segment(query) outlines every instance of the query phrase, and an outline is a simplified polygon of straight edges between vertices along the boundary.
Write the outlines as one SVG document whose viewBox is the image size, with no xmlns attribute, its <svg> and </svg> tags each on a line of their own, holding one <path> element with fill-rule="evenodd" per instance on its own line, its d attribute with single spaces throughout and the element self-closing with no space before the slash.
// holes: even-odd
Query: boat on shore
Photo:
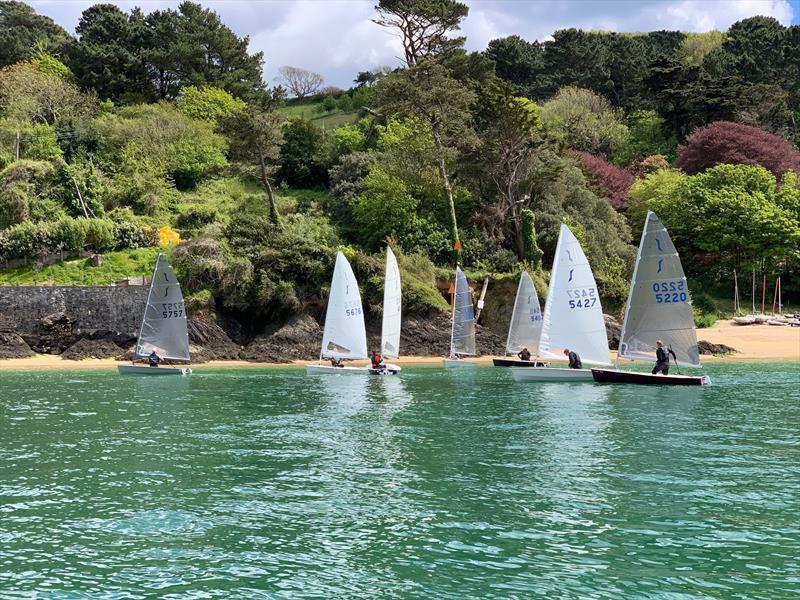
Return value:
<svg viewBox="0 0 800 600">
<path fill-rule="evenodd" d="M 673 357 L 676 366 L 701 367 L 691 300 L 686 279 L 678 253 L 666 229 L 660 220 L 652 211 L 648 211 L 638 250 L 621 332 L 618 359 L 627 359 L 650 362 L 654 360 L 657 340 L 661 340 L 669 355 Z M 591 369 L 595 381 L 601 383 L 621 383 L 655 385 L 707 385 L 711 380 L 706 376 L 667 375 L 625 371 L 616 369 Z"/>
<path fill-rule="evenodd" d="M 370 367 L 335 366 L 321 363 L 325 359 L 353 360 L 368 359 L 366 335 L 362 304 L 357 282 L 349 263 L 341 252 L 337 252 L 336 259 L 326 313 L 319 363 L 306 366 L 306 375 L 366 375 Z"/>
<path fill-rule="evenodd" d="M 381 339 L 381 357 L 399 359 L 402 304 L 402 293 L 400 273 L 396 257 L 389 246 L 387 246 L 385 273 Z M 368 368 L 370 373 L 376 375 L 391 375 L 399 373 L 402 369 L 397 365 L 388 363 L 381 368 Z"/>
<path fill-rule="evenodd" d="M 542 317 L 539 299 L 532 279 L 527 271 L 523 269 L 518 286 L 506 343 L 506 355 L 513 356 L 525 349 L 537 354 L 542 325 Z M 493 367 L 548 367 L 550 362 L 538 360 L 525 360 L 509 358 L 493 358 Z"/>
<path fill-rule="evenodd" d="M 597 287 L 591 268 L 578 240 L 566 225 L 562 223 L 558 239 L 539 338 L 537 356 L 564 360 L 563 350 L 568 349 L 577 353 L 583 362 L 592 365 L 610 365 L 608 344 L 604 317 Z M 574 369 L 563 367 L 512 366 L 511 371 L 516 382 L 550 382 L 593 381 L 591 369 Z"/>
<path fill-rule="evenodd" d="M 476 362 L 463 359 L 462 356 L 476 356 L 475 327 L 475 319 L 473 303 L 467 280 L 461 269 L 457 265 L 456 270 L 453 303 L 451 317 L 451 330 L 450 353 L 449 357 L 443 360 L 443 366 L 447 368 L 466 368 L 478 366 Z"/>
<path fill-rule="evenodd" d="M 180 284 L 171 267 L 163 255 L 158 254 L 155 265 L 137 341 L 133 364 L 117 366 L 119 374 L 153 376 L 186 375 L 191 374 L 191 368 L 186 367 L 136 365 L 135 360 L 145 360 L 154 352 L 163 360 L 188 363 L 190 359 L 189 343 L 186 311 Z"/>
</svg>

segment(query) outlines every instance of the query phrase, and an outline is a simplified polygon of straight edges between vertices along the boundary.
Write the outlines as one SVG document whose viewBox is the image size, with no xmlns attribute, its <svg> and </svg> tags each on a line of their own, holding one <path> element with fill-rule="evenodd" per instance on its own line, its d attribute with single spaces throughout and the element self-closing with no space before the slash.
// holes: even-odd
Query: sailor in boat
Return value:
<svg viewBox="0 0 800 600">
<path fill-rule="evenodd" d="M 373 351 L 371 358 L 371 365 L 373 370 L 382 371 L 386 370 L 386 366 L 381 355 L 377 351 Z"/>
<path fill-rule="evenodd" d="M 529 361 L 531 357 L 531 354 L 525 346 L 520 352 L 516 353 L 520 360 L 525 361 Z"/>
<path fill-rule="evenodd" d="M 656 353 L 656 364 L 651 372 L 654 375 L 661 372 L 665 375 L 669 375 L 669 368 L 670 364 L 669 355 L 666 349 L 664 348 L 661 340 L 657 340 L 656 345 L 657 346 Z"/>
<path fill-rule="evenodd" d="M 564 353 L 568 358 L 569 364 L 569 368 L 574 369 L 582 369 L 583 367 L 581 359 L 577 353 L 568 349 L 564 349 Z"/>
<path fill-rule="evenodd" d="M 162 360 L 154 349 L 148 358 L 148 362 L 149 366 L 155 368 L 159 367 L 160 363 Z"/>
<path fill-rule="evenodd" d="M 336 357 L 331 357 L 330 362 L 331 362 L 331 366 L 333 367 L 344 368 L 343 359 Z"/>
</svg>

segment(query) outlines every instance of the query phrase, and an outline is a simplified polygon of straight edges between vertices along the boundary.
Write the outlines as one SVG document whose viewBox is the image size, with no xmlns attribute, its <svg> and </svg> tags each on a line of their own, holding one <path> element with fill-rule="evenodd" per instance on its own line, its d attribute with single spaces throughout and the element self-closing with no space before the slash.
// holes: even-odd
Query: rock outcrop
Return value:
<svg viewBox="0 0 800 600">
<path fill-rule="evenodd" d="M 25 358 L 32 356 L 34 353 L 22 337 L 15 333 L 7 332 L 0 332 L 0 359 Z"/>
</svg>

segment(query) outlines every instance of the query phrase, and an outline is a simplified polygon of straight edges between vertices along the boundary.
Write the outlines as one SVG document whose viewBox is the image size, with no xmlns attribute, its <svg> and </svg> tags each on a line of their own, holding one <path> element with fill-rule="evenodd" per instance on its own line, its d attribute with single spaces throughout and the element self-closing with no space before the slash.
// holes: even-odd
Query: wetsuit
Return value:
<svg viewBox="0 0 800 600">
<path fill-rule="evenodd" d="M 669 369 L 669 355 L 666 349 L 662 347 L 658 347 L 656 350 L 656 364 L 651 372 L 654 375 L 661 372 L 665 375 L 668 375 Z"/>
<path fill-rule="evenodd" d="M 569 361 L 569 368 L 574 369 L 582 369 L 582 363 L 580 357 L 574 351 L 570 351 L 568 355 Z"/>
<path fill-rule="evenodd" d="M 161 361 L 161 358 L 156 353 L 152 353 L 148 358 L 148 363 L 150 367 L 158 367 Z"/>
<path fill-rule="evenodd" d="M 524 349 L 518 353 L 517 356 L 523 361 L 529 361 L 531 357 L 531 356 L 530 352 L 526 349 Z"/>
</svg>

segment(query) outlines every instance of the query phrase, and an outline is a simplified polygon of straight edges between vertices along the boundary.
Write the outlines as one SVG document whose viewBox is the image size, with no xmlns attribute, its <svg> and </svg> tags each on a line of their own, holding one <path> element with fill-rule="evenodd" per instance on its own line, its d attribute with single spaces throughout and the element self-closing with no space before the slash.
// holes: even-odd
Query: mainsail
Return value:
<svg viewBox="0 0 800 600">
<path fill-rule="evenodd" d="M 387 254 L 385 272 L 381 343 L 381 351 L 383 356 L 394 358 L 399 357 L 399 351 L 401 327 L 401 284 L 399 268 L 396 258 L 390 247 L 387 246 Z"/>
<path fill-rule="evenodd" d="M 186 311 L 180 285 L 171 267 L 164 256 L 159 254 L 157 258 L 135 352 L 137 358 L 147 357 L 154 351 L 163 359 L 186 361 L 190 360 Z"/>
<path fill-rule="evenodd" d="M 475 332 L 475 321 L 473 304 L 467 281 L 461 269 L 457 266 L 456 271 L 455 290 L 452 317 L 451 355 L 476 355 Z"/>
<path fill-rule="evenodd" d="M 578 241 L 566 225 L 562 223 L 557 244 L 545 308 L 539 346 L 539 356 L 563 359 L 563 349 L 567 348 L 577 353 L 586 364 L 609 365 L 609 353 L 603 312 L 595 280 L 590 266 Z"/>
<path fill-rule="evenodd" d="M 652 212 L 648 211 L 639 247 L 632 280 L 620 339 L 619 356 L 625 358 L 653 361 L 657 340 L 661 340 L 665 347 L 674 351 L 678 365 L 700 367 L 700 362 L 692 306 L 686 279 L 678 253 L 668 233 L 659 218 Z"/>
<path fill-rule="evenodd" d="M 351 267 L 342 253 L 338 251 L 327 307 L 320 357 L 358 359 L 367 358 L 367 350 L 365 326 L 361 300 L 357 282 Z"/>
<path fill-rule="evenodd" d="M 515 354 L 526 348 L 535 353 L 538 347 L 542 326 L 542 316 L 538 296 L 533 282 L 527 271 L 523 271 L 519 283 L 509 329 L 506 347 L 506 354 Z"/>
</svg>

